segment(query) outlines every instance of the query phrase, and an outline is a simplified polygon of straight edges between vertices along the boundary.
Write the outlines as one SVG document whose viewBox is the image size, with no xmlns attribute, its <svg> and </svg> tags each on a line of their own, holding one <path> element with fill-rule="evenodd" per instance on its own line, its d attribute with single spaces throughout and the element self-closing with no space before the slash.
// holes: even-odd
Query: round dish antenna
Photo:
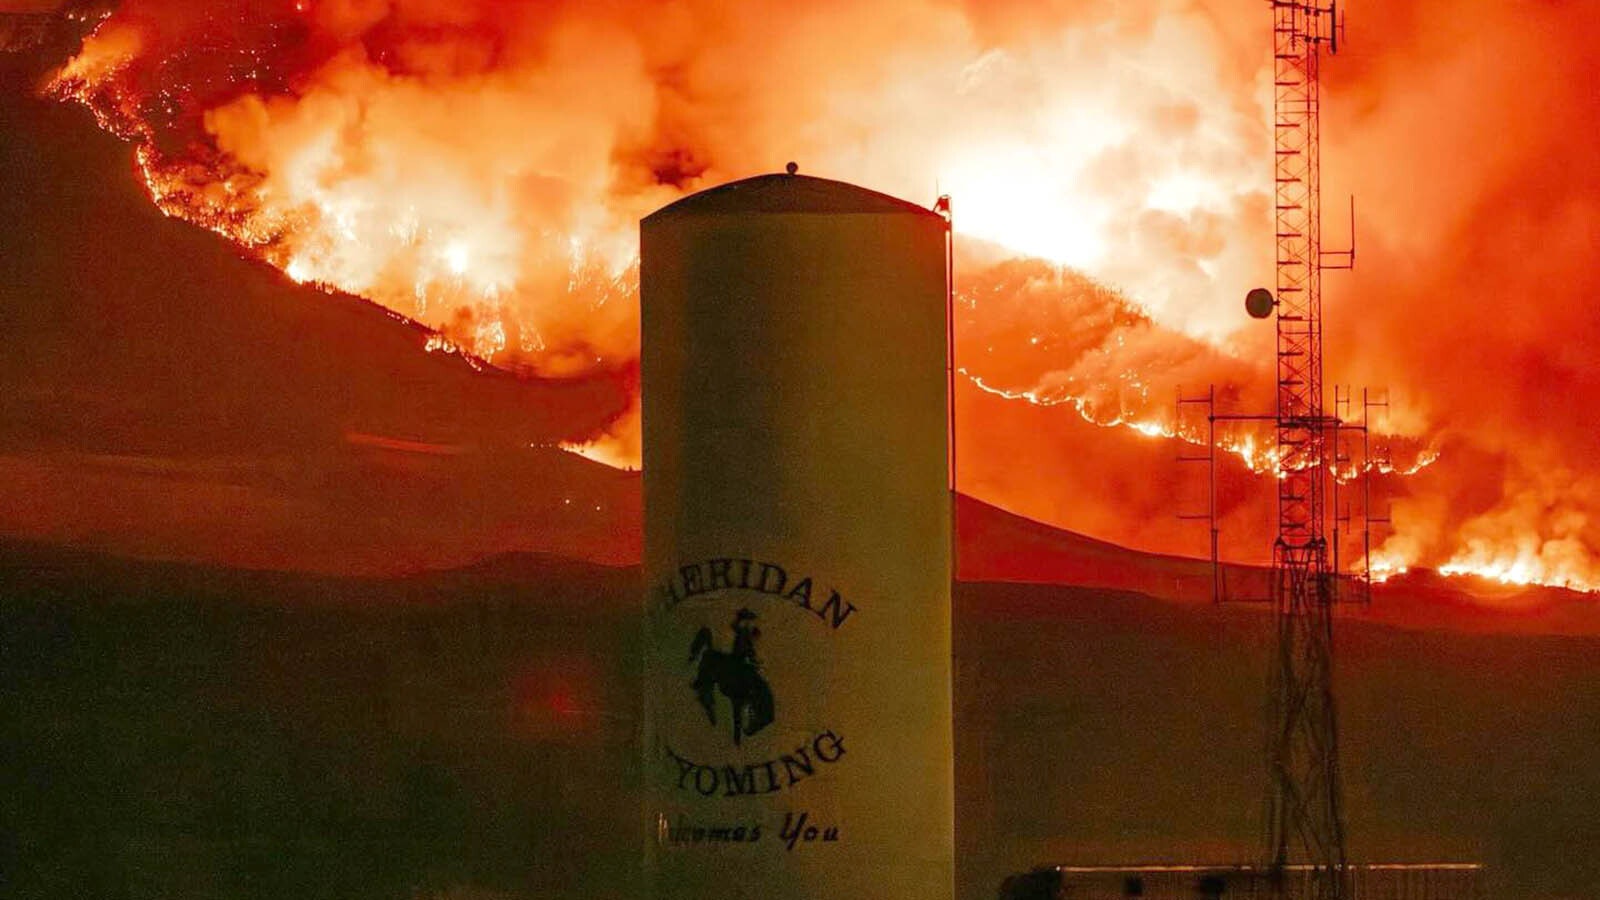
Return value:
<svg viewBox="0 0 1600 900">
<path fill-rule="evenodd" d="M 1277 303 L 1269 289 L 1259 287 L 1248 291 L 1245 300 L 1245 307 L 1249 315 L 1254 318 L 1261 319 L 1269 317 Z"/>
</svg>

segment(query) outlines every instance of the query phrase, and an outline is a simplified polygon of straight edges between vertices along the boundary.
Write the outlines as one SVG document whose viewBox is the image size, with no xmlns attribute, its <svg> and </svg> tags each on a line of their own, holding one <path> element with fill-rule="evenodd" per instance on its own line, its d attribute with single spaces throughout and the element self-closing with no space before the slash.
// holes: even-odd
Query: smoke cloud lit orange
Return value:
<svg viewBox="0 0 1600 900">
<path fill-rule="evenodd" d="M 959 241 L 960 364 L 974 387 L 1153 437 L 1198 438 L 1172 408 L 1177 389 L 1217 384 L 1223 405 L 1268 412 L 1271 329 L 1247 324 L 1239 303 L 1245 288 L 1271 282 L 1268 17 L 1249 0 L 1098 5 L 920 2 L 585 4 L 354 0 L 197 3 L 125 0 L 50 84 L 133 142 L 152 197 L 165 212 L 222 233 L 295 280 L 359 294 L 439 330 L 438 343 L 503 368 L 560 377 L 629 370 L 636 356 L 636 219 L 685 192 L 799 161 L 802 169 L 922 200 L 952 194 Z M 1438 0 L 1409 0 L 1351 8 L 1348 47 L 1325 67 L 1324 188 L 1331 211 L 1345 191 L 1360 197 L 1360 267 L 1328 281 L 1329 381 L 1388 387 L 1396 467 L 1416 476 L 1386 479 L 1396 526 L 1380 555 L 1389 571 L 1416 565 L 1593 589 L 1600 586 L 1596 432 L 1576 413 L 1600 394 L 1588 349 L 1600 344 L 1592 260 L 1600 208 L 1593 131 L 1596 23 L 1574 4 L 1471 14 Z M 635 457 L 636 423 L 629 417 L 581 449 L 624 465 Z M 987 487 L 994 502 L 1053 489 L 1044 474 L 1023 469 Z M 1256 436 L 1234 430 L 1229 449 L 1259 471 L 1272 467 Z M 1506 57 L 1527 61 L 1515 84 L 1503 78 Z M 1338 244 L 1345 223 L 1328 215 L 1328 242 Z"/>
</svg>

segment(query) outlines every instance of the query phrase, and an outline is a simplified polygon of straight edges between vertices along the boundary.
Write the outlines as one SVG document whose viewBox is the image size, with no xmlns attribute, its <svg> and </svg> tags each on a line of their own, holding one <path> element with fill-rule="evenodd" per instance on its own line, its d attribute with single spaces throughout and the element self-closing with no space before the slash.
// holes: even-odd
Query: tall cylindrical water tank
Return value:
<svg viewBox="0 0 1600 900">
<path fill-rule="evenodd" d="M 846 183 L 789 174 L 756 177 L 704 191 L 660 209 L 641 224 L 642 381 L 647 612 L 644 760 L 649 880 L 653 897 L 729 900 L 949 898 L 953 892 L 953 794 L 950 631 L 951 507 L 947 476 L 947 222 L 927 209 Z"/>
</svg>

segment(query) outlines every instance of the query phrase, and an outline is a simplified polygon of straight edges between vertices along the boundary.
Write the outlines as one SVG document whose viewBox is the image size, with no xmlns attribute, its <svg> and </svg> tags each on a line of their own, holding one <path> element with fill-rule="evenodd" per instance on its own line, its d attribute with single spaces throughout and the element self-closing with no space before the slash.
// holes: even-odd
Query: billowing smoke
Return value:
<svg viewBox="0 0 1600 900">
<path fill-rule="evenodd" d="M 1235 96 L 1214 56 L 1218 38 L 1206 17 L 1170 3 L 1133 22 L 1102 14 L 1049 15 L 1042 30 L 1020 29 L 1011 12 L 937 4 L 516 4 L 430 0 L 191 4 L 162 0 L 127 0 L 56 82 L 141 143 L 153 191 L 166 208 L 242 239 L 295 278 L 363 294 L 439 327 L 480 356 L 562 374 L 633 353 L 625 302 L 607 308 L 633 250 L 637 217 L 688 189 L 800 161 L 807 171 L 843 176 L 931 202 L 940 190 L 955 195 L 964 232 L 1085 269 L 1129 293 L 1174 325 L 1216 335 L 1225 327 L 1194 298 L 1260 269 L 1261 253 L 1231 237 L 1264 220 L 1267 211 L 1251 150 L 1266 131 L 1252 99 Z"/>
<path fill-rule="evenodd" d="M 1593 310 L 1600 274 L 1593 262 L 1600 226 L 1600 149 L 1574 136 L 1593 133 L 1600 119 L 1592 88 L 1600 72 L 1592 50 L 1600 23 L 1584 3 L 1476 6 L 1418 0 L 1352 9 L 1349 50 L 1329 66 L 1324 160 L 1329 179 L 1357 194 L 1361 267 L 1338 287 L 1330 314 L 1331 365 L 1356 381 L 1390 385 L 1397 403 L 1396 426 L 1428 435 L 1444 452 L 1437 472 L 1411 483 L 1393 511 L 1399 531 L 1392 548 L 1413 561 L 1506 578 L 1600 587 L 1600 522 L 1594 461 L 1600 458 L 1600 435 L 1585 412 L 1600 395 L 1592 348 L 1600 346 L 1600 318 Z"/>
<path fill-rule="evenodd" d="M 134 143 L 153 197 L 166 211 L 226 234 L 296 279 L 362 294 L 441 330 L 440 347 L 457 347 L 503 367 L 559 377 L 628 369 L 637 353 L 634 261 L 637 217 L 686 192 L 798 161 L 802 169 L 926 201 L 950 193 L 962 242 L 960 363 L 970 383 L 997 396 L 1152 436 L 1186 434 L 1171 405 L 1178 387 L 1218 384 L 1221 401 L 1243 411 L 1267 411 L 1272 329 L 1246 326 L 1238 301 L 1247 287 L 1271 283 L 1268 12 L 1253 0 L 1111 4 L 996 2 L 507 3 L 488 0 L 301 0 L 290 2 L 124 0 L 58 76 L 52 90 L 81 100 Z M 1397 531 L 1383 551 L 1387 560 L 1598 586 L 1594 436 L 1581 413 L 1600 388 L 1587 360 L 1600 325 L 1589 309 L 1597 202 L 1590 46 L 1599 27 L 1578 3 L 1468 12 L 1439 0 L 1407 0 L 1352 8 L 1348 49 L 1326 65 L 1325 231 L 1340 242 L 1344 192 L 1359 196 L 1360 269 L 1328 280 L 1329 381 L 1387 386 L 1404 468 L 1438 450 L 1440 462 L 1409 480 L 1389 479 Z M 1056 489 L 1045 474 L 1024 469 L 981 485 L 1001 505 Z M 591 450 L 625 460 L 636 450 L 631 418 Z M 1065 500 L 1050 505 L 1061 525 L 1094 528 L 1102 512 L 1074 519 Z"/>
</svg>

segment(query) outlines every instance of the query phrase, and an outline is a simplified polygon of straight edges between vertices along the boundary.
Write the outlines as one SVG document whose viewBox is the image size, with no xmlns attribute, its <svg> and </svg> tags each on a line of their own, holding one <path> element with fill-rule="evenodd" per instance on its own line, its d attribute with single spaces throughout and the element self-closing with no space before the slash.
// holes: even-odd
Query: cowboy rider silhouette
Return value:
<svg viewBox="0 0 1600 900">
<path fill-rule="evenodd" d="M 757 618 L 756 614 L 747 608 L 741 608 L 736 614 L 731 627 L 734 632 L 734 637 L 730 656 L 753 667 L 759 667 L 760 663 L 755 650 L 755 641 L 761 634 L 760 629 L 751 623 Z"/>
</svg>

